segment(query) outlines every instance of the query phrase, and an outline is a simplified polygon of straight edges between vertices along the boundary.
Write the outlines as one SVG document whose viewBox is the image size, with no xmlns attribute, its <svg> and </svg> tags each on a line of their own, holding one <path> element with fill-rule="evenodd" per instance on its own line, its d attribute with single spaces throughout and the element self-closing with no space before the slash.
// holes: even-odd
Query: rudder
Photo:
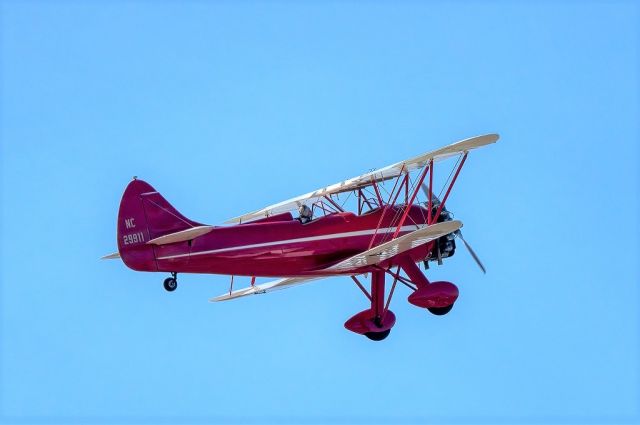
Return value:
<svg viewBox="0 0 640 425">
<path fill-rule="evenodd" d="M 117 227 L 118 249 L 123 262 L 131 269 L 139 271 L 158 271 L 153 245 L 146 244 L 150 240 L 171 233 L 187 229 L 201 224 L 188 219 L 180 213 L 161 195 L 150 185 L 143 180 L 133 179 L 126 188 L 122 197 L 119 210 Z"/>
</svg>

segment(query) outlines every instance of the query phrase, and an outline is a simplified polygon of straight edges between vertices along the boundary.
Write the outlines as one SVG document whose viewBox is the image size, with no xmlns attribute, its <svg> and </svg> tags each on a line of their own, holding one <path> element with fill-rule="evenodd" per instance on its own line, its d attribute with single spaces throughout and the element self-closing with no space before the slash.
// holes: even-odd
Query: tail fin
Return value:
<svg viewBox="0 0 640 425">
<path fill-rule="evenodd" d="M 133 179 L 125 189 L 119 208 L 117 229 L 118 247 L 121 258 L 129 268 L 140 271 L 154 271 L 158 270 L 153 246 L 146 243 L 152 239 L 171 233 L 202 225 L 188 219 L 181 214 L 149 184 L 141 180 Z"/>
</svg>

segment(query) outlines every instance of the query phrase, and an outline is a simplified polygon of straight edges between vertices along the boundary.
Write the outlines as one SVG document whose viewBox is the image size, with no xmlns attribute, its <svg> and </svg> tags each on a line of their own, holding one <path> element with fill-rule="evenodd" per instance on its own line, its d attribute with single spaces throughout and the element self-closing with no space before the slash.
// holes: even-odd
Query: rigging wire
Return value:
<svg viewBox="0 0 640 425">
<path fill-rule="evenodd" d="M 352 191 L 350 192 L 349 193 L 347 197 L 344 201 L 340 206 L 344 209 L 343 206 L 344 208 L 344 206 L 353 194 L 354 192 Z M 339 194 L 335 195 L 338 197 L 337 195 Z M 338 199 L 339 201 L 339 198 Z"/>
<path fill-rule="evenodd" d="M 169 210 L 159 205 L 153 201 L 149 199 L 145 199 L 149 202 L 153 204 L 159 208 L 173 216 L 179 220 L 183 222 L 189 226 L 189 227 L 193 227 L 189 222 L 178 216 Z"/>
<path fill-rule="evenodd" d="M 447 186 L 453 174 L 461 160 L 463 154 L 460 154 L 446 181 L 441 190 L 439 193 L 438 198 L 441 199 L 443 191 Z"/>
</svg>

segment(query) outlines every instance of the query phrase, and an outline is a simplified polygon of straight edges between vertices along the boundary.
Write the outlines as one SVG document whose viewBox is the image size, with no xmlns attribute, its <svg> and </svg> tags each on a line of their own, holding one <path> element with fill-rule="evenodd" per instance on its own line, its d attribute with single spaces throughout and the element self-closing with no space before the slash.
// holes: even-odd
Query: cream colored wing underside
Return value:
<svg viewBox="0 0 640 425">
<path fill-rule="evenodd" d="M 295 209 L 306 201 L 315 201 L 325 196 L 351 191 L 371 185 L 373 181 L 378 182 L 384 181 L 426 166 L 432 158 L 435 162 L 496 142 L 500 137 L 496 134 L 488 134 L 463 140 L 433 151 L 388 166 L 317 190 L 264 208 L 259 210 L 230 219 L 226 223 L 233 223 L 246 222 Z"/>
<path fill-rule="evenodd" d="M 216 226 L 210 226 L 204 225 L 194 227 L 184 230 L 162 236 L 151 240 L 146 243 L 148 244 L 163 245 L 191 240 L 208 233 L 212 231 Z"/>
<path fill-rule="evenodd" d="M 305 283 L 328 277 L 330 276 L 323 276 L 320 277 L 285 278 L 250 287 L 245 288 L 234 291 L 216 297 L 209 300 L 211 302 L 225 301 L 250 295 L 262 294 L 295 286 Z"/>
</svg>

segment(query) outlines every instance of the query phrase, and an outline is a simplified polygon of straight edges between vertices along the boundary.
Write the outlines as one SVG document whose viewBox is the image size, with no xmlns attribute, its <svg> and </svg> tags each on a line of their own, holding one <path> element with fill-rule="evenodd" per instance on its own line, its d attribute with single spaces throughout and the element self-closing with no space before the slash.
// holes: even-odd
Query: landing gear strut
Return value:
<svg viewBox="0 0 640 425">
<path fill-rule="evenodd" d="M 177 287 L 177 272 L 171 272 L 172 277 L 166 278 L 163 283 L 163 285 L 165 290 L 170 292 L 174 291 Z"/>
<path fill-rule="evenodd" d="M 372 273 L 371 295 L 370 295 L 361 287 L 371 302 L 371 307 L 358 313 L 345 322 L 345 328 L 355 333 L 363 335 L 369 339 L 375 341 L 380 341 L 385 339 L 390 333 L 391 328 L 394 326 L 396 319 L 394 313 L 388 309 L 389 302 L 393 292 L 390 293 L 389 299 L 385 306 L 385 287 L 384 283 L 385 273 L 384 269 Z M 359 286 L 359 282 L 355 279 Z"/>
<path fill-rule="evenodd" d="M 401 266 L 405 272 L 416 285 L 418 287 L 408 298 L 409 303 L 422 308 L 426 308 L 430 313 L 440 316 L 444 315 L 451 311 L 456 300 L 459 294 L 458 288 L 453 283 L 444 281 L 430 282 L 412 261 L 405 259 L 401 259 Z"/>
</svg>

